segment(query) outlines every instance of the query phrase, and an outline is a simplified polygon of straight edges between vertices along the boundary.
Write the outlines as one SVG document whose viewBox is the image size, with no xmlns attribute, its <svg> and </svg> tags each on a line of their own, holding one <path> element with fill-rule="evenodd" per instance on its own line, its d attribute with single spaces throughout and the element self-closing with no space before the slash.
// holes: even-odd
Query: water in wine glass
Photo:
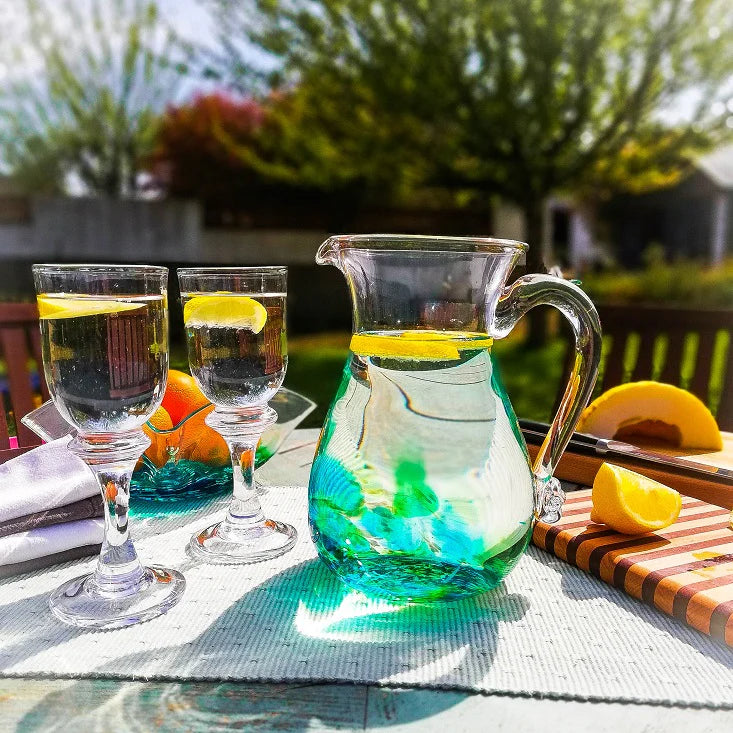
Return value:
<svg viewBox="0 0 733 733">
<path fill-rule="evenodd" d="M 163 397 L 168 360 L 166 307 L 163 295 L 115 296 L 45 293 L 38 296 L 45 377 L 54 401 L 64 418 L 83 433 L 119 433 L 140 428 Z"/>
<path fill-rule="evenodd" d="M 273 397 L 283 382 L 287 366 L 287 346 L 285 326 L 285 293 L 271 293 L 248 295 L 238 293 L 183 293 L 182 297 L 190 368 L 207 399 L 222 408 L 239 409 L 264 405 Z"/>
</svg>

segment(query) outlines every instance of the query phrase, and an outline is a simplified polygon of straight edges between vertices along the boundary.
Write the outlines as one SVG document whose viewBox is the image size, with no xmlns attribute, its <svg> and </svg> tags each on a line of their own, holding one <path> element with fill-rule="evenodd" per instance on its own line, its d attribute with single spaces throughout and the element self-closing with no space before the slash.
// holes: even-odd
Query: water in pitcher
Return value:
<svg viewBox="0 0 733 733">
<path fill-rule="evenodd" d="M 66 420 L 84 433 L 117 433 L 140 428 L 162 398 L 168 361 L 166 308 L 163 295 L 134 296 L 130 297 L 46 293 L 38 296 L 45 378 L 56 405 Z"/>
<path fill-rule="evenodd" d="M 309 511 L 312 535 L 322 558 L 349 585 L 370 595 L 401 601 L 434 601 L 472 595 L 495 587 L 516 563 L 530 539 L 533 510 L 532 476 L 516 419 L 491 361 L 491 340 L 485 334 L 424 331 L 365 332 L 354 335 L 340 388 L 328 414 L 311 474 Z"/>
<path fill-rule="evenodd" d="M 220 407 L 234 409 L 248 408 L 264 404 L 272 398 L 282 384 L 287 369 L 287 346 L 285 326 L 285 293 L 246 295 L 239 293 L 216 293 L 206 294 L 184 293 L 182 296 L 189 360 L 192 373 L 206 397 Z"/>
</svg>

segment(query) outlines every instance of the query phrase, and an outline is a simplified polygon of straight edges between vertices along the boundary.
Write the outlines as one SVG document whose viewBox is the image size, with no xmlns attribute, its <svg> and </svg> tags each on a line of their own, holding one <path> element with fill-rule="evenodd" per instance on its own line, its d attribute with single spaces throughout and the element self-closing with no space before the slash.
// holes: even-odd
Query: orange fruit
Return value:
<svg viewBox="0 0 733 733">
<path fill-rule="evenodd" d="M 207 405 L 208 401 L 199 388 L 192 376 L 179 370 L 169 370 L 168 379 L 162 405 L 169 414 L 174 426 L 178 424 L 187 416 L 202 406 Z"/>
<path fill-rule="evenodd" d="M 165 408 L 161 406 L 156 411 L 151 417 L 147 423 L 143 426 L 143 430 L 151 441 L 151 444 L 145 452 L 145 456 L 158 467 L 164 465 L 167 461 L 169 456 L 168 449 L 168 443 L 171 438 L 169 435 L 163 435 L 155 431 L 170 431 L 173 427 L 173 423 L 169 414 Z M 156 430 L 150 429 L 151 424 Z M 138 460 L 138 466 L 142 463 Z"/>
<path fill-rule="evenodd" d="M 205 418 L 215 407 L 211 405 L 189 418 L 180 429 L 179 449 L 177 457 L 199 462 L 218 467 L 229 465 L 230 461 L 230 452 L 224 439 L 214 430 L 205 424 Z"/>
</svg>

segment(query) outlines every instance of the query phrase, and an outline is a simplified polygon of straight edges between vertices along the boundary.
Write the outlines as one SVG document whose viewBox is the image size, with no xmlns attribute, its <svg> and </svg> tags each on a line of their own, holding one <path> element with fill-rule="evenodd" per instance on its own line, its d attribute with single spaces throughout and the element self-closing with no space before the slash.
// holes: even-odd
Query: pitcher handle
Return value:
<svg viewBox="0 0 733 733">
<path fill-rule="evenodd" d="M 565 448 L 593 391 L 601 355 L 601 328 L 598 314 L 592 302 L 582 290 L 572 283 L 557 277 L 533 274 L 519 278 L 502 293 L 497 306 L 492 332 L 498 339 L 506 336 L 525 313 L 537 305 L 549 305 L 558 309 L 570 322 L 575 338 L 575 361 L 561 403 L 535 460 L 533 468 L 535 479 L 535 517 L 551 524 L 560 519 L 565 496 L 558 481 L 552 475 Z"/>
</svg>

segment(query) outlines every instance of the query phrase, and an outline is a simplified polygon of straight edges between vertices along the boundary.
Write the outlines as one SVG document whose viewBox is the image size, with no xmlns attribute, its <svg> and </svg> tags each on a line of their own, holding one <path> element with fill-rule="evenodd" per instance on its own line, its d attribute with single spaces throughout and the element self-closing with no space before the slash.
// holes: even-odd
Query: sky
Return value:
<svg viewBox="0 0 733 733">
<path fill-rule="evenodd" d="M 184 37 L 208 45 L 214 43 L 216 36 L 213 22 L 210 15 L 199 0 L 157 0 L 162 16 Z"/>
</svg>

